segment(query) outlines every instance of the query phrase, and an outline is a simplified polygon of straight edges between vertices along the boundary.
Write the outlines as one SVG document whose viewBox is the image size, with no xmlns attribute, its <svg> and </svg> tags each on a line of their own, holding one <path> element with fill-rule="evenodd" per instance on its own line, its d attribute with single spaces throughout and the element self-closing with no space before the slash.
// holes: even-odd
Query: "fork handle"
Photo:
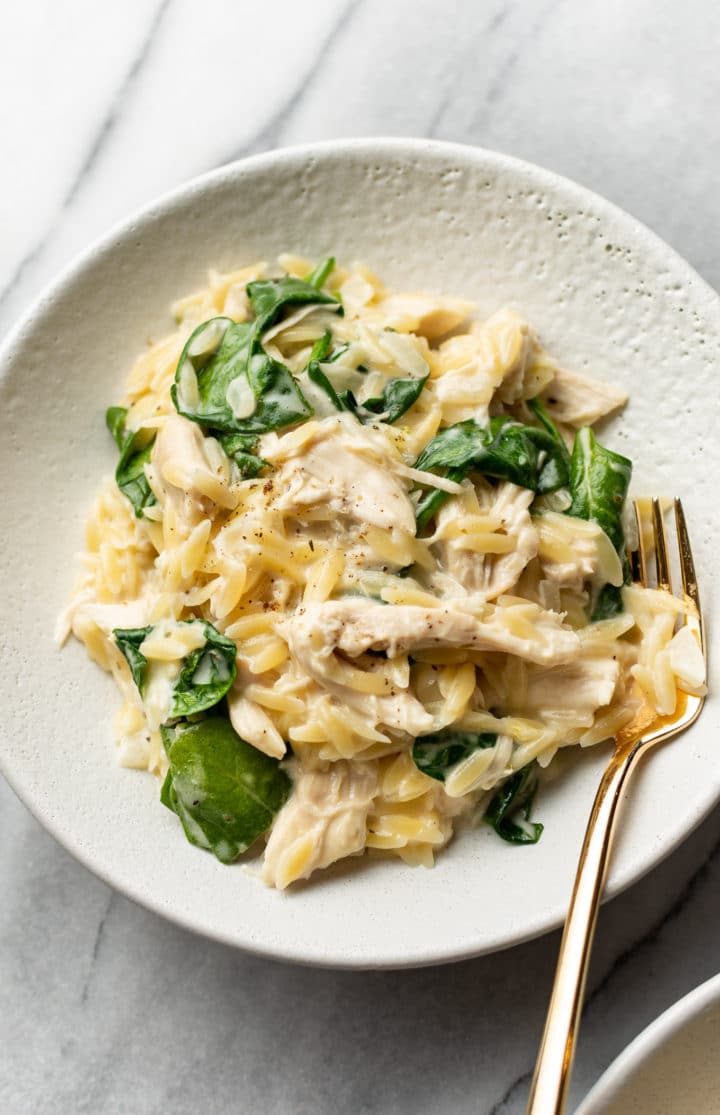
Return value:
<svg viewBox="0 0 720 1115">
<path fill-rule="evenodd" d="M 613 834 L 623 789 L 640 753 L 640 747 L 636 744 L 625 749 L 616 749 L 604 773 L 597 792 L 586 831 L 560 948 L 553 988 L 525 1115 L 562 1115 L 565 1106 L 581 1012 L 590 953 L 596 925 L 599 906 L 607 874 Z"/>
</svg>

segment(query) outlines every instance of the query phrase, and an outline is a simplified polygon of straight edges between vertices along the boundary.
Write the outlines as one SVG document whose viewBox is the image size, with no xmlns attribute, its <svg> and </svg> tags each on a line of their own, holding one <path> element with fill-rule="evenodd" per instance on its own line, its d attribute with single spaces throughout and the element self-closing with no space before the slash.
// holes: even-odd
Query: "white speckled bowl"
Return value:
<svg viewBox="0 0 720 1115">
<path fill-rule="evenodd" d="M 575 1115 L 711 1115 L 716 1115 L 720 1107 L 720 974 L 695 989 L 668 1009 L 638 1036 L 609 1067 L 582 1103 Z"/>
<path fill-rule="evenodd" d="M 720 301 L 687 265 L 638 222 L 600 198 L 549 172 L 488 151 L 431 142 L 393 139 L 339 142 L 264 154 L 207 175 L 164 198 L 99 242 L 51 287 L 7 340 L 0 355 L 0 457 L 5 484 L 2 570 L 7 588 L 2 626 L 3 771 L 41 823 L 90 869 L 139 902 L 195 930 L 248 949 L 300 962 L 361 967 L 429 964 L 489 952 L 540 933 L 562 922 L 584 826 L 603 758 L 598 751 L 544 791 L 536 807 L 546 831 L 536 848 L 509 847 L 485 829 L 458 839 L 430 872 L 380 860 L 360 861 L 283 895 L 265 889 L 239 867 L 228 868 L 186 843 L 175 818 L 159 804 L 156 780 L 115 766 L 110 724 L 117 698 L 112 684 L 74 643 L 59 653 L 51 642 L 54 619 L 69 594 L 84 516 L 100 477 L 111 473 L 116 455 L 102 420 L 139 348 L 168 329 L 170 300 L 204 283 L 207 267 L 227 268 L 286 250 L 368 261 L 392 286 L 424 288 L 475 299 L 483 316 L 509 301 L 521 308 L 562 362 L 628 386 L 633 401 L 607 437 L 636 462 L 636 491 L 680 494 L 686 502 L 707 610 L 713 608 L 713 553 L 720 552 L 714 490 L 718 462 L 716 370 L 720 365 Z M 614 894 L 672 851 L 720 797 L 718 702 L 713 696 L 695 729 L 653 757 L 633 783 L 609 885 Z"/>
</svg>

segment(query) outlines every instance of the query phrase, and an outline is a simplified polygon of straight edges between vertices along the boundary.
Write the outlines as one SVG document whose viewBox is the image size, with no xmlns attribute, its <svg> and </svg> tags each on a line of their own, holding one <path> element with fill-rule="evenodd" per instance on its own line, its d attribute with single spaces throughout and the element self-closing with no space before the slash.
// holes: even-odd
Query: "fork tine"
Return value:
<svg viewBox="0 0 720 1115">
<path fill-rule="evenodd" d="M 701 609 L 699 592 L 696 577 L 693 558 L 685 516 L 680 499 L 676 498 L 674 502 L 680 557 L 682 580 L 684 593 L 693 602 L 699 616 L 701 616 Z"/>
<path fill-rule="evenodd" d="M 633 582 L 638 583 L 644 587 L 647 583 L 647 568 L 646 555 L 643 537 L 643 528 L 641 510 L 638 500 L 633 500 L 633 506 L 637 528 L 638 544 L 637 549 L 628 552 L 628 558 Z"/>
<path fill-rule="evenodd" d="M 656 565 L 658 588 L 672 593 L 671 576 L 668 555 L 667 542 L 661 506 L 657 498 L 652 499 L 652 517 L 656 556 Z"/>
</svg>

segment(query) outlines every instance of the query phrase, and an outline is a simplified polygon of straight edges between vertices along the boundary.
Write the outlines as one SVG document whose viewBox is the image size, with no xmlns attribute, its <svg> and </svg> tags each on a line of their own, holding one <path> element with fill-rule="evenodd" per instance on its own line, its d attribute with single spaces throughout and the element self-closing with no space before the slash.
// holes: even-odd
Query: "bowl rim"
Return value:
<svg viewBox="0 0 720 1115">
<path fill-rule="evenodd" d="M 349 156 L 458 160 L 460 164 L 474 163 L 495 171 L 508 171 L 565 195 L 614 221 L 629 224 L 647 245 L 650 252 L 659 253 L 672 262 L 677 274 L 693 289 L 696 304 L 701 303 L 720 328 L 720 297 L 683 257 L 641 221 L 611 201 L 571 179 L 526 160 L 480 146 L 422 138 L 383 136 L 332 139 L 277 148 L 239 159 L 192 178 L 168 190 L 115 223 L 74 257 L 37 295 L 0 343 L 0 376 L 24 338 L 60 294 L 88 268 L 108 254 L 127 236 L 140 234 L 156 220 L 182 210 L 190 200 L 223 183 L 241 180 L 243 175 L 266 171 L 310 158 L 339 159 Z M 312 966 L 359 969 L 415 967 L 466 959 L 502 950 L 535 938 L 562 925 L 565 910 L 547 908 L 502 937 L 481 944 L 465 942 L 409 958 L 403 955 L 361 956 L 336 954 L 325 956 L 250 939 L 241 942 L 228 930 L 209 928 L 187 915 L 169 908 L 161 900 L 137 887 L 116 881 L 111 867 L 96 865 L 92 852 L 48 816 L 20 776 L 14 778 L 11 761 L 0 747 L 0 771 L 23 804 L 50 835 L 92 873 L 134 901 L 186 929 L 254 954 Z M 716 805 L 720 791 L 713 798 L 704 801 L 686 818 L 684 826 L 656 848 L 652 857 L 633 863 L 610 878 L 603 901 L 621 893 L 664 860 L 690 835 Z"/>
<path fill-rule="evenodd" d="M 671 1005 L 644 1028 L 613 1061 L 593 1086 L 577 1110 L 576 1115 L 602 1115 L 608 1103 L 613 1100 L 636 1071 L 654 1054 L 675 1037 L 708 1007 L 720 1002 L 720 972 L 693 989 Z"/>
<path fill-rule="evenodd" d="M 188 179 L 166 190 L 113 223 L 106 231 L 93 238 L 43 287 L 0 340 L 0 365 L 8 357 L 20 335 L 53 298 L 90 264 L 132 230 L 137 232 L 158 217 L 179 208 L 190 198 L 245 171 L 260 170 L 316 155 L 342 156 L 346 153 L 372 152 L 421 156 L 432 155 L 479 159 L 497 167 L 532 175 L 536 180 L 571 190 L 579 200 L 584 199 L 596 208 L 604 209 L 608 216 L 631 221 L 653 247 L 669 255 L 703 296 L 720 308 L 720 296 L 683 256 L 641 220 L 611 200 L 568 177 L 525 159 L 486 147 L 450 141 L 400 136 L 370 136 L 329 139 L 275 148 L 240 158 Z"/>
</svg>

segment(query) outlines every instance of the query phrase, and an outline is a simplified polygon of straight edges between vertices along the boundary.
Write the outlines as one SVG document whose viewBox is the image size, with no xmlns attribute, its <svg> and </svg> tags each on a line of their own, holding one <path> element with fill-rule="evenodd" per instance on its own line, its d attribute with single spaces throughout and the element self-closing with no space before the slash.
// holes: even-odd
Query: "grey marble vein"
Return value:
<svg viewBox="0 0 720 1115">
<path fill-rule="evenodd" d="M 520 33 L 507 51 L 500 65 L 492 75 L 485 92 L 483 112 L 488 113 L 498 101 L 504 90 L 509 89 L 514 71 L 524 56 L 530 52 L 547 25 L 553 12 L 557 7 L 560 0 L 550 0 L 528 18 Z M 473 122 L 473 126 L 478 126 L 483 117 L 479 115 Z M 502 24 L 496 23 L 494 29 Z"/>
<path fill-rule="evenodd" d="M 87 972 L 82 988 L 80 998 L 83 1003 L 87 1002 L 95 969 L 99 956 L 107 921 L 109 917 L 117 896 L 115 892 L 111 892 L 108 897 L 108 900 L 104 911 L 98 923 Z"/>
<path fill-rule="evenodd" d="M 323 40 L 317 45 L 310 56 L 306 70 L 298 83 L 271 118 L 263 123 L 259 130 L 246 142 L 221 159 L 217 165 L 221 166 L 260 151 L 270 149 L 279 145 L 282 139 L 283 129 L 293 114 L 300 106 L 304 96 L 317 80 L 321 72 L 324 59 L 333 49 L 343 35 L 347 34 L 363 0 L 349 0 Z"/>
<path fill-rule="evenodd" d="M 0 292 L 0 308 L 27 271 L 41 256 L 48 242 L 62 217 L 73 204 L 94 166 L 111 138 L 121 114 L 124 102 L 145 67 L 163 20 L 173 0 L 161 0 L 154 13 L 139 51 L 130 64 L 122 81 L 95 133 L 86 154 L 60 204 L 53 220 L 19 262 L 6 285 Z"/>
</svg>

